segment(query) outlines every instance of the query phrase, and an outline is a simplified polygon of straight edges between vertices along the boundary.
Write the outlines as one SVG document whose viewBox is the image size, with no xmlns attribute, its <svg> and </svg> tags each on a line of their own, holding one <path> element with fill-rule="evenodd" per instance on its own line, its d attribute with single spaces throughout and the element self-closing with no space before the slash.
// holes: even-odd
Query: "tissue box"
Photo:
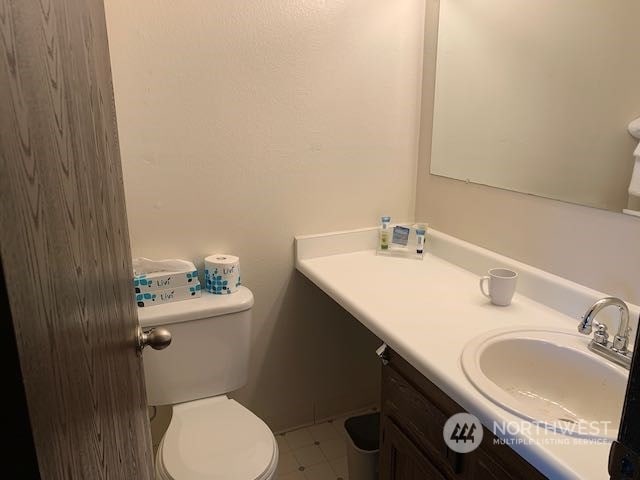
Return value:
<svg viewBox="0 0 640 480">
<path fill-rule="evenodd" d="M 136 293 L 136 302 L 139 307 L 147 307 L 184 300 L 200 297 L 201 295 L 201 286 L 198 280 L 196 279 L 193 285 L 182 286 L 173 288 L 152 290 L 140 293 Z"/>
<path fill-rule="evenodd" d="M 157 293 L 156 290 L 163 290 L 185 286 L 195 286 L 198 282 L 198 273 L 196 269 L 191 271 L 183 271 L 165 272 L 167 271 L 134 275 L 133 280 L 134 289 L 136 294 L 147 292 Z"/>
</svg>

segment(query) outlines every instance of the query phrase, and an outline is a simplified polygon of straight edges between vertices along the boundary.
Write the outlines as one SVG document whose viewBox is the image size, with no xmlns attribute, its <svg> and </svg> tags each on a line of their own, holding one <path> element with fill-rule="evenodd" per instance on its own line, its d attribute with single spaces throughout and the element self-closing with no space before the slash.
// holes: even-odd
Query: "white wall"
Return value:
<svg viewBox="0 0 640 480">
<path fill-rule="evenodd" d="M 134 255 L 199 259 L 215 251 L 240 255 L 244 282 L 256 295 L 252 364 L 249 385 L 235 395 L 277 430 L 377 401 L 378 366 L 374 353 L 376 340 L 333 302 L 293 270 L 293 235 L 372 225 L 383 212 L 401 220 L 413 218 L 420 99 L 424 0 L 252 0 L 217 2 L 199 0 L 110 0 L 106 6 L 131 240 Z"/>
<path fill-rule="evenodd" d="M 416 218 L 450 234 L 599 290 L 622 297 L 635 304 L 640 303 L 640 220 L 629 216 L 560 202 L 435 176 L 429 174 L 434 88 L 434 76 L 438 19 L 438 0 L 427 0 L 421 134 L 417 184 Z"/>
</svg>

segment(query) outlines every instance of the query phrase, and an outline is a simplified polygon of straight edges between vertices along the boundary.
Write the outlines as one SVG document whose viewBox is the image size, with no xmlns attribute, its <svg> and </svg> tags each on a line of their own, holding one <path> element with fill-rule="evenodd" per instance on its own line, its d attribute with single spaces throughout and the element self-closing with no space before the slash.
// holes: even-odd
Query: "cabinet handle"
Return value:
<svg viewBox="0 0 640 480">
<path fill-rule="evenodd" d="M 463 459 L 462 454 L 455 452 L 447 447 L 446 446 L 447 450 L 446 455 L 448 462 L 452 469 L 455 474 L 458 474 L 462 472 L 462 467 Z"/>
</svg>

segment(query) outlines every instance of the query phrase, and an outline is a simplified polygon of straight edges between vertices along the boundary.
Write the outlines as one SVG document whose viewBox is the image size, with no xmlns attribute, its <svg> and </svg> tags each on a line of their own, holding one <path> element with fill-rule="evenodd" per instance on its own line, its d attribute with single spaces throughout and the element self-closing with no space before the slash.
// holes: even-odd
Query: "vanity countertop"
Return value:
<svg viewBox="0 0 640 480">
<path fill-rule="evenodd" d="M 584 312 L 592 300 L 605 295 L 437 232 L 430 232 L 430 240 L 435 244 L 434 253 L 427 253 L 423 261 L 376 255 L 375 250 L 367 248 L 375 244 L 375 228 L 356 231 L 296 238 L 297 268 L 301 272 L 461 406 L 476 416 L 491 430 L 494 421 L 522 421 L 517 417 L 496 405 L 477 391 L 464 374 L 460 362 L 461 353 L 466 344 L 475 337 L 488 331 L 505 327 L 534 326 L 575 332 L 579 317 L 565 313 L 574 310 Z M 546 431 L 537 434 L 534 428 L 530 434 L 518 434 L 521 441 L 510 446 L 545 475 L 554 479 L 608 479 L 607 466 L 610 442 L 574 444 L 574 438 Z M 477 270 L 485 265 L 506 266 L 520 272 L 520 287 L 527 292 L 543 292 L 539 295 L 516 294 L 510 307 L 494 307 L 479 291 Z M 555 309 L 529 297 L 545 297 L 545 289 L 550 291 L 563 282 L 565 302 L 560 312 L 557 308 L 558 297 L 549 300 Z M 632 314 L 637 319 L 637 306 L 632 306 Z M 585 336 L 584 341 L 585 351 L 590 338 Z M 469 269 L 454 264 L 468 263 Z"/>
</svg>

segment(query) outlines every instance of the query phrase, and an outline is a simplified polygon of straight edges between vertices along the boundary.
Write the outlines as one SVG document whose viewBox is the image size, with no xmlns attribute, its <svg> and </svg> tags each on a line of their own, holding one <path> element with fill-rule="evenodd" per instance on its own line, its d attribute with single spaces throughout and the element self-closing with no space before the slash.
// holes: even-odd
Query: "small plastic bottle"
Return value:
<svg viewBox="0 0 640 480">
<path fill-rule="evenodd" d="M 425 241 L 426 229 L 426 225 L 417 225 L 415 230 L 416 232 L 416 253 L 421 256 L 424 252 Z"/>
<path fill-rule="evenodd" d="M 380 250 L 389 250 L 389 238 L 390 232 L 389 234 L 388 226 L 392 218 L 388 216 L 382 216 L 381 219 L 381 226 L 379 234 Z"/>
</svg>

